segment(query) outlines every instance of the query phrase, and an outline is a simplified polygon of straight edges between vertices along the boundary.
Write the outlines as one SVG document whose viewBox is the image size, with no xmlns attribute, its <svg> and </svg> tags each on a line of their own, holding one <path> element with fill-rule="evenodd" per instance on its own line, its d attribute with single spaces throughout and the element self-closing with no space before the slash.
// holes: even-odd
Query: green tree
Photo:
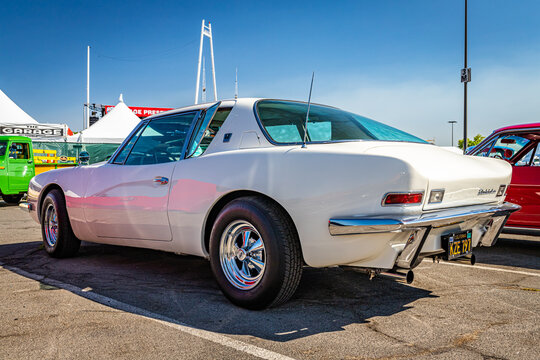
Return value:
<svg viewBox="0 0 540 360">
<path fill-rule="evenodd" d="M 485 137 L 480 134 L 477 134 L 472 140 L 468 138 L 467 141 L 467 146 L 475 146 L 477 145 L 485 139 Z M 458 140 L 458 147 L 461 149 L 463 149 L 463 140 L 461 139 L 462 140 Z"/>
</svg>

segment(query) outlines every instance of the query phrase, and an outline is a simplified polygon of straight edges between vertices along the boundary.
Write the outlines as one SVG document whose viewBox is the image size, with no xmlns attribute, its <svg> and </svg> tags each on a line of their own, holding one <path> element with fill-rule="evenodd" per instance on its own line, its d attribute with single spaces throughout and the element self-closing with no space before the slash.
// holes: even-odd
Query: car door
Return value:
<svg viewBox="0 0 540 360">
<path fill-rule="evenodd" d="M 24 192 L 28 190 L 28 185 L 30 180 L 34 175 L 34 167 L 32 163 L 32 159 L 30 153 L 30 144 L 25 142 L 15 142 L 10 143 L 9 150 L 9 154 L 7 159 L 8 175 L 8 187 L 11 192 Z"/>
<path fill-rule="evenodd" d="M 182 157 L 185 151 L 186 138 L 199 112 L 189 112 L 161 117 L 142 124 L 124 144 L 109 163 L 96 167 L 91 175 L 85 198 L 85 218 L 95 235 L 99 237 L 167 241 L 172 239 L 167 212 L 167 208 L 170 185 L 169 180 L 177 163 Z"/>
<path fill-rule="evenodd" d="M 540 146 L 538 140 L 531 149 L 526 152 L 524 156 L 513 164 L 513 170 L 511 183 L 505 200 L 516 203 L 522 206 L 521 210 L 512 214 L 507 222 L 507 226 L 540 228 Z"/>
</svg>

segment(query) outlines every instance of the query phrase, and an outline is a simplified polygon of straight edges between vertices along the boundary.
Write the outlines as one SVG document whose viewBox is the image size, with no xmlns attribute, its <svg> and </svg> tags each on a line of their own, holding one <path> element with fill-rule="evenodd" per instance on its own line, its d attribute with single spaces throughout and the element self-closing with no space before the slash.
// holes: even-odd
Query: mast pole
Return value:
<svg viewBox="0 0 540 360">
<path fill-rule="evenodd" d="M 238 97 L 238 79 L 237 75 L 238 73 L 238 69 L 236 66 L 235 82 L 235 99 L 239 98 Z"/>
<path fill-rule="evenodd" d="M 83 126 L 83 130 L 89 127 L 90 109 L 89 110 L 90 98 L 90 46 L 87 46 L 87 89 L 85 109 L 86 111 L 85 122 Z"/>
<path fill-rule="evenodd" d="M 194 104 L 198 104 L 199 86 L 201 67 L 201 62 L 203 47 L 203 41 L 205 24 L 205 20 L 203 18 L 202 22 L 201 31 L 200 44 L 198 62 L 197 78 L 196 83 L 195 99 Z"/>
<path fill-rule="evenodd" d="M 210 42 L 211 60 L 212 69 L 213 81 L 214 95 L 214 99 L 216 102 L 218 98 L 217 91 L 216 83 L 215 68 L 214 58 L 213 45 L 213 39 L 211 23 L 208 24 L 208 29 Z"/>
<path fill-rule="evenodd" d="M 467 0 L 465 0 L 465 5 L 464 38 L 464 70 L 465 74 L 462 74 L 462 80 L 464 84 L 464 121 L 463 144 L 463 153 L 466 154 L 467 144 L 468 139 L 467 138 L 467 84 L 470 79 L 468 76 L 469 71 L 467 67 Z M 465 81 L 463 81 L 463 75 L 465 75 Z"/>
</svg>

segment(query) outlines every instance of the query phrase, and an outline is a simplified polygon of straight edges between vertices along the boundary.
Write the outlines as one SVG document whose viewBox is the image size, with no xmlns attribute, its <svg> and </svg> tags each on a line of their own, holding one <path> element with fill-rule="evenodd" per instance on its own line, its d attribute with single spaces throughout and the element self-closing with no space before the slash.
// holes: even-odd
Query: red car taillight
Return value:
<svg viewBox="0 0 540 360">
<path fill-rule="evenodd" d="M 414 204 L 421 204 L 423 197 L 423 193 L 419 192 L 412 193 L 387 193 L 383 200 L 383 205 L 387 205 Z"/>
</svg>

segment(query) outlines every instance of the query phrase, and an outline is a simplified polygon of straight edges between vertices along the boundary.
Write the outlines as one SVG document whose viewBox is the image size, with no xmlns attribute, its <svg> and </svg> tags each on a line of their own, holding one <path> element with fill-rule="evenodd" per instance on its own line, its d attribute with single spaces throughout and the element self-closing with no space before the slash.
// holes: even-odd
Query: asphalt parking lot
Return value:
<svg viewBox="0 0 540 360">
<path fill-rule="evenodd" d="M 415 283 L 408 285 L 381 278 L 370 281 L 365 274 L 343 268 L 305 269 L 300 287 L 294 298 L 283 306 L 263 311 L 250 311 L 235 307 L 222 296 L 215 283 L 207 260 L 148 250 L 83 243 L 78 257 L 60 260 L 49 258 L 42 249 L 40 228 L 22 210 L 0 203 L 0 358 L 11 359 L 113 358 L 146 359 L 170 358 L 193 359 L 197 358 L 332 359 L 528 359 L 539 358 L 540 348 L 540 243 L 503 239 L 495 247 L 476 250 L 477 266 L 424 261 L 415 271 Z"/>
</svg>

